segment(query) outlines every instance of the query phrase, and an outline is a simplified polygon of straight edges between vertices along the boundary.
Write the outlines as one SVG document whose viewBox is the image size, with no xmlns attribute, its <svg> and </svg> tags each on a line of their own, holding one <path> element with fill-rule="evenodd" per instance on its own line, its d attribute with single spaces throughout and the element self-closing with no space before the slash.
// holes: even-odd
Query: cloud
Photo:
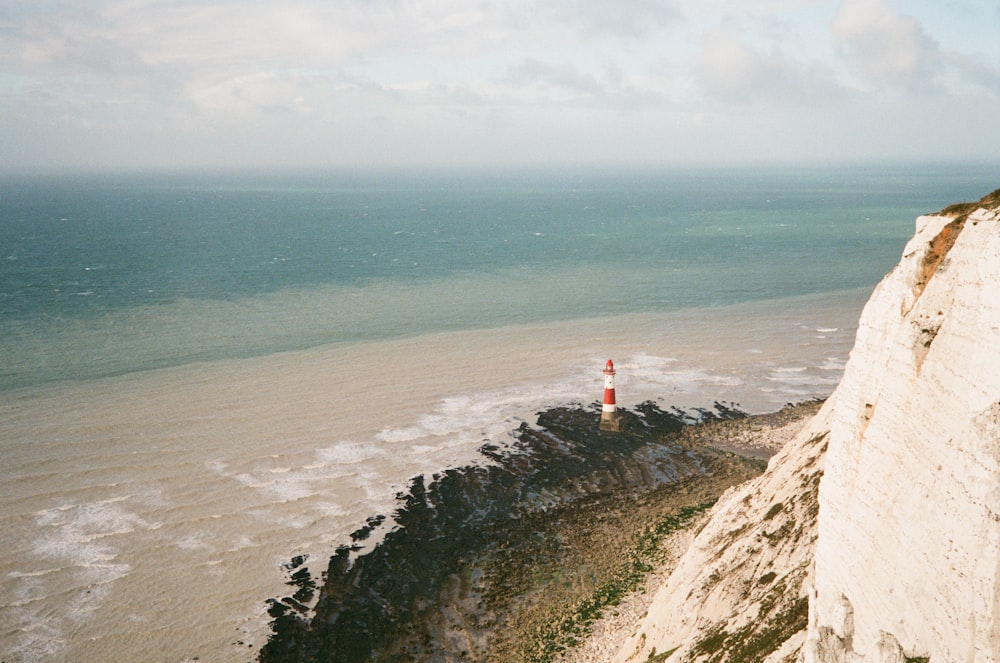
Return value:
<svg viewBox="0 0 1000 663">
<path fill-rule="evenodd" d="M 604 88 L 593 74 L 581 72 L 577 67 L 570 65 L 553 65 L 545 63 L 535 58 L 527 58 L 517 65 L 510 68 L 506 77 L 505 81 L 515 86 L 523 88 L 527 87 L 559 93 L 567 93 L 590 96 L 604 94 Z"/>
<path fill-rule="evenodd" d="M 0 31 L 6 43 L 0 50 L 0 73 L 14 73 L 20 80 L 47 80 L 50 91 L 69 105 L 86 105 L 87 91 L 112 97 L 122 92 L 194 111 L 246 113 L 256 108 L 310 109 L 309 95 L 326 97 L 352 85 L 342 79 L 361 78 L 386 89 L 443 86 L 473 87 L 506 71 L 564 91 L 598 85 L 583 65 L 542 65 L 542 54 L 564 53 L 573 60 L 597 42 L 644 34 L 674 17 L 668 2 L 660 0 L 628 0 L 619 3 L 565 0 L 540 5 L 530 0 L 510 0 L 506 2 L 438 0 L 299 0 L 246 3 L 193 0 L 56 0 L 31 11 L 0 10 Z"/>
<path fill-rule="evenodd" d="M 717 29 L 704 36 L 695 66 L 703 87 L 708 95 L 722 101 L 737 103 L 768 101 L 801 105 L 824 104 L 843 95 L 830 70 L 816 63 L 804 64 L 787 57 L 774 47 L 770 52 L 763 53 L 753 48 L 742 39 L 723 29 Z"/>
<path fill-rule="evenodd" d="M 292 160 L 406 159 L 552 157 L 572 153 L 591 158 L 730 153 L 736 144 L 786 146 L 792 156 L 820 123 L 839 130 L 846 116 L 862 127 L 868 114 L 883 115 L 888 102 L 932 99 L 928 91 L 960 103 L 989 105 L 1000 96 L 1000 53 L 990 27 L 995 16 L 973 0 L 908 5 L 920 20 L 897 13 L 901 0 L 531 0 L 44 0 L 0 5 L 0 143 L 19 146 L 16 154 L 41 161 L 88 160 L 102 151 L 109 160 L 226 162 Z M 849 136 L 828 142 L 839 151 L 852 144 Z"/>
<path fill-rule="evenodd" d="M 118 38 L 118 34 L 94 8 L 82 5 L 61 7 L 57 10 L 42 10 L 18 15 L 8 14 L 0 15 L 0 32 L 3 36 L 4 46 L 0 51 L 0 63 L 6 70 L 34 76 L 72 76 L 84 78 L 137 78 L 144 67 L 132 50 Z"/>
<path fill-rule="evenodd" d="M 590 38 L 595 36 L 634 37 L 641 36 L 679 21 L 681 16 L 670 0 L 619 0 L 615 2 L 604 0 L 560 0 L 559 2 L 541 3 L 534 11 L 547 14 L 545 20 L 555 25 L 567 25 L 581 28 L 585 37 Z M 532 7 L 528 6 L 523 8 L 529 13 L 533 11 Z"/>
<path fill-rule="evenodd" d="M 984 90 L 995 99 L 1000 98 L 1000 65 L 991 63 L 980 55 L 950 54 L 947 58 L 948 65 L 958 76 L 963 82 L 974 88 Z"/>
<path fill-rule="evenodd" d="M 231 77 L 217 83 L 193 88 L 190 92 L 190 97 L 198 107 L 208 112 L 233 113 L 274 112 L 291 112 L 307 114 L 313 111 L 305 95 L 307 89 L 314 87 L 304 77 L 264 71 Z"/>
<path fill-rule="evenodd" d="M 874 83 L 909 88 L 923 86 L 940 70 L 941 52 L 938 43 L 929 36 L 915 18 L 897 14 L 882 0 L 843 0 L 831 24 L 832 34 L 840 49 L 868 80 Z"/>
</svg>

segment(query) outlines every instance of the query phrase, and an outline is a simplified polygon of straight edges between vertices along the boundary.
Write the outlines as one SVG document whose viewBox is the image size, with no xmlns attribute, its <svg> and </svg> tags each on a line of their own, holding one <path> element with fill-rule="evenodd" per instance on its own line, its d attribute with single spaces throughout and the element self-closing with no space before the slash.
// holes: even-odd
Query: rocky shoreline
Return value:
<svg viewBox="0 0 1000 663">
<path fill-rule="evenodd" d="M 593 625 L 591 635 L 578 647 L 557 659 L 557 663 L 608 663 L 623 647 L 630 635 L 634 633 L 648 613 L 655 595 L 667 582 L 680 560 L 710 518 L 714 511 L 701 514 L 688 527 L 672 534 L 662 542 L 662 561 L 646 578 L 640 587 Z M 751 416 L 739 419 L 711 421 L 683 429 L 682 434 L 691 444 L 703 444 L 753 457 L 770 457 L 792 440 L 820 408 L 822 401 L 812 401 L 786 407 L 776 412 Z"/>
<path fill-rule="evenodd" d="M 649 588 L 666 574 L 715 500 L 728 488 L 761 474 L 768 458 L 819 408 L 818 402 L 785 407 L 778 413 L 750 416 L 722 403 L 709 410 L 662 410 L 650 402 L 625 413 L 622 432 L 599 431 L 596 408 L 556 408 L 539 414 L 538 426 L 522 425 L 509 444 L 486 443 L 480 451 L 492 462 L 414 478 L 393 517 L 375 516 L 335 553 L 322 577 L 315 580 L 296 558 L 288 566 L 294 595 L 269 601 L 272 635 L 258 658 L 265 663 L 292 661 L 605 661 L 638 619 L 652 595 Z M 385 521 L 386 534 L 373 548 L 362 548 L 363 541 Z"/>
</svg>

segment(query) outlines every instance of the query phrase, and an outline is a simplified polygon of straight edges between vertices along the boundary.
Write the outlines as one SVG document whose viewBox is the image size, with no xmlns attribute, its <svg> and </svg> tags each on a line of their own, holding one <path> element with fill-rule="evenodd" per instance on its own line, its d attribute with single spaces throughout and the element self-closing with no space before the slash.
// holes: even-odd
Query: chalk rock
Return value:
<svg viewBox="0 0 1000 663">
<path fill-rule="evenodd" d="M 1000 205 L 961 216 L 925 216 L 917 220 L 917 233 L 906 247 L 900 264 L 879 284 L 862 314 L 855 344 L 841 382 L 831 399 L 829 447 L 821 489 L 809 633 L 803 656 L 807 662 L 931 660 L 981 662 L 1000 660 L 1000 218 Z"/>
</svg>

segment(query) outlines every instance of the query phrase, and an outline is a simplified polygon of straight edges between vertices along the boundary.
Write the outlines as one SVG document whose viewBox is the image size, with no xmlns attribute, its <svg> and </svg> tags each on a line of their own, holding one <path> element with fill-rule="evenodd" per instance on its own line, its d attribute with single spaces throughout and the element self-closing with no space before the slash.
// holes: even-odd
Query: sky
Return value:
<svg viewBox="0 0 1000 663">
<path fill-rule="evenodd" d="M 1000 159 L 1000 0 L 278 0 L 0 0 L 0 170 L 9 172 L 70 169 L 523 164 L 705 164 Z"/>
</svg>

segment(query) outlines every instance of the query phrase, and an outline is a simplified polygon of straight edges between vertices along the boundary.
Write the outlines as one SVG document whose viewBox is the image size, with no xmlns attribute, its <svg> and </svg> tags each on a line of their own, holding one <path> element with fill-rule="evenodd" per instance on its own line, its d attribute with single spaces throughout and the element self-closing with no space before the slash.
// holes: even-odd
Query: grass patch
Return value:
<svg viewBox="0 0 1000 663">
<path fill-rule="evenodd" d="M 765 574 L 758 579 L 757 584 L 760 585 L 768 584 L 775 580 L 777 574 L 773 571 Z"/>
<path fill-rule="evenodd" d="M 580 643 L 591 631 L 593 623 L 602 617 L 605 609 L 619 604 L 624 597 L 638 589 L 648 574 L 652 571 L 662 543 L 669 534 L 688 527 L 696 516 L 710 508 L 716 503 L 712 500 L 695 506 L 683 507 L 677 514 L 666 518 L 643 533 L 625 565 L 615 575 L 595 589 L 590 596 L 579 602 L 574 612 L 561 620 L 541 627 L 538 634 L 538 647 L 527 660 L 531 663 L 551 663 L 555 657 Z M 650 660 L 664 660 L 668 653 L 663 658 Z"/>
<path fill-rule="evenodd" d="M 1000 189 L 997 189 L 986 196 L 977 202 L 970 202 L 953 204 L 943 209 L 939 214 L 943 216 L 962 216 L 967 215 L 980 208 L 991 208 L 1000 205 Z M 911 659 L 917 661 L 922 659 Z"/>
<path fill-rule="evenodd" d="M 676 647 L 660 654 L 655 654 L 655 647 L 647 659 L 644 663 L 661 663 L 669 658 L 677 649 Z"/>
<path fill-rule="evenodd" d="M 777 502 L 772 506 L 764 516 L 764 520 L 770 520 L 783 510 L 783 505 L 781 502 Z"/>
<path fill-rule="evenodd" d="M 808 617 L 808 598 L 802 597 L 792 602 L 785 609 L 758 623 L 751 623 L 731 634 L 724 630 L 724 624 L 720 625 L 694 646 L 691 658 L 707 655 L 711 663 L 719 663 L 724 660 L 733 661 L 760 661 L 775 651 L 793 635 L 807 627 Z"/>
</svg>

